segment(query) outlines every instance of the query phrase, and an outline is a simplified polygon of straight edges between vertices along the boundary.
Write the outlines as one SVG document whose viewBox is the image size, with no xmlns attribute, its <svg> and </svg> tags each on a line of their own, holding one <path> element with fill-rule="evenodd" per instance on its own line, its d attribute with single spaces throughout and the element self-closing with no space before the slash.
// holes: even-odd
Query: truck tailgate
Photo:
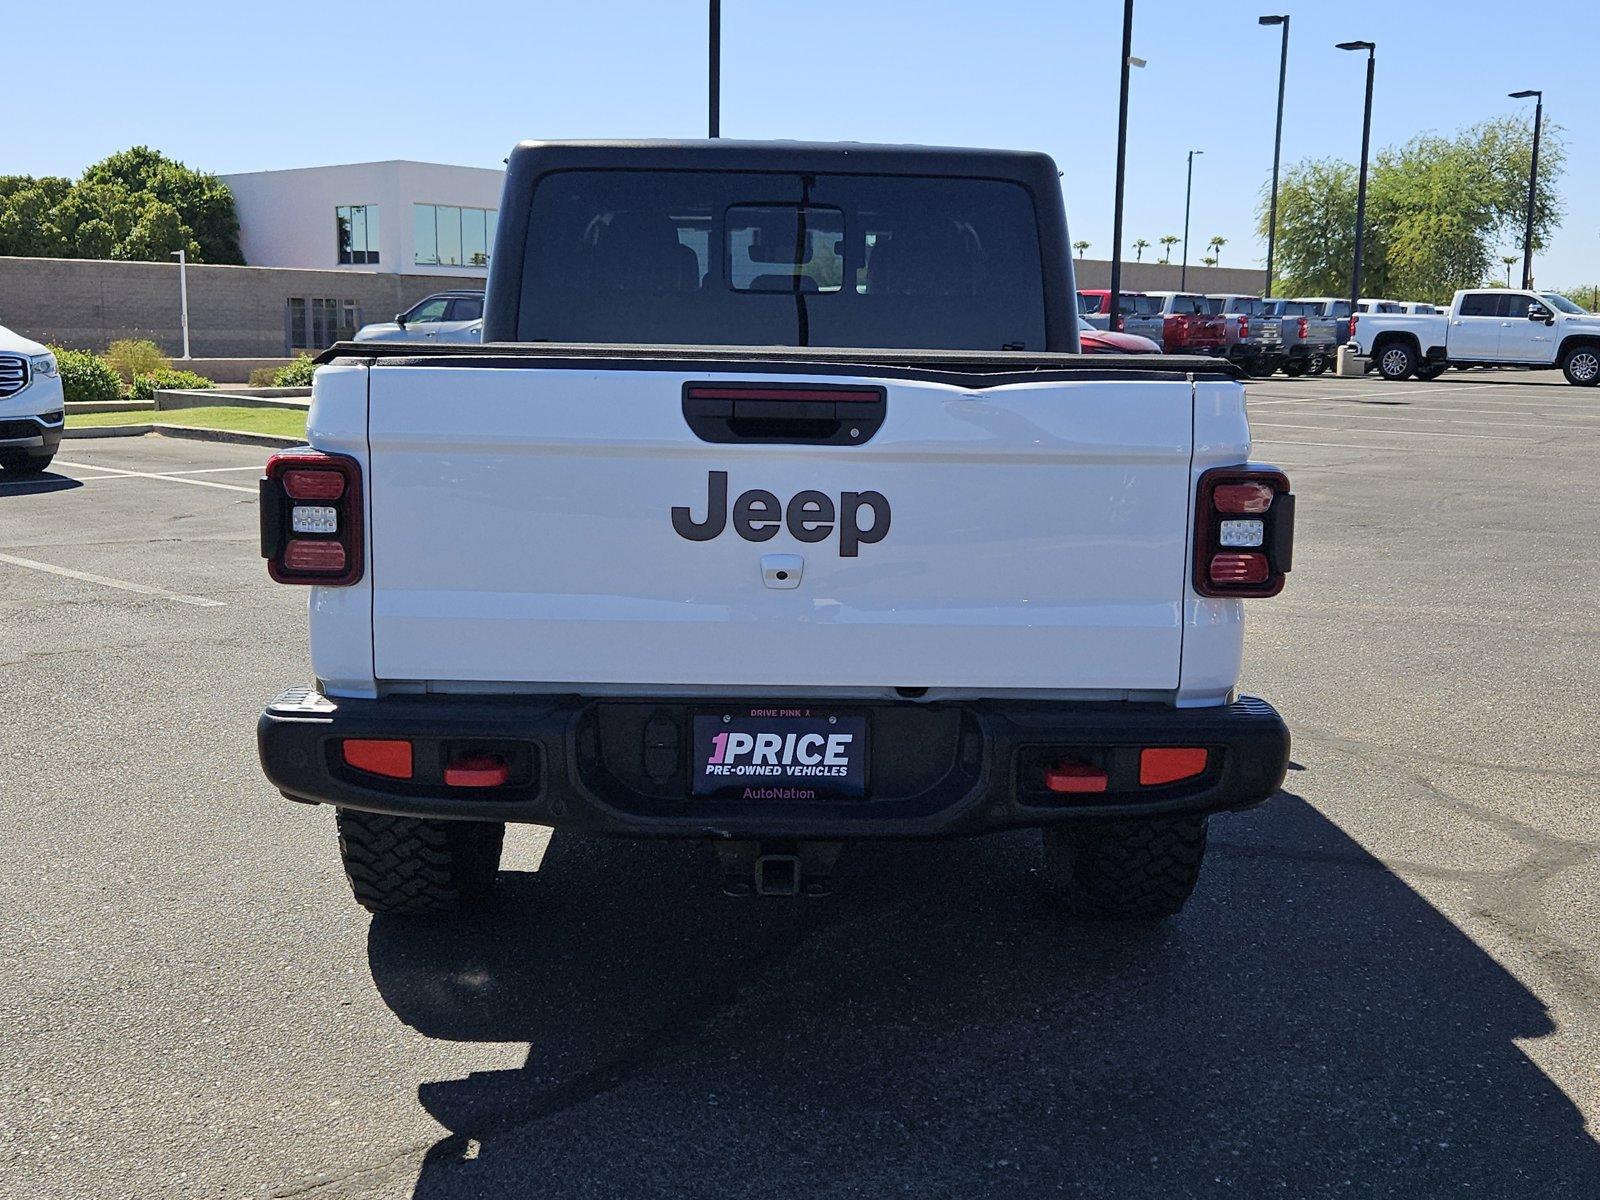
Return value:
<svg viewBox="0 0 1600 1200">
<path fill-rule="evenodd" d="M 886 389 L 886 419 L 863 445 L 703 442 L 683 415 L 686 383 L 752 383 L 750 373 L 551 364 L 469 367 L 400 362 L 373 365 L 368 389 L 374 670 L 378 680 L 552 686 L 791 688 L 1172 689 L 1178 685 L 1191 489 L 1193 384 L 1180 376 L 1034 380 L 975 389 L 927 380 L 836 375 L 758 375 L 758 386 L 855 384 Z M 674 528 L 673 508 L 705 524 L 720 475 L 725 475 L 728 509 L 753 488 L 772 493 L 786 510 L 798 492 L 820 492 L 840 511 L 848 493 L 878 492 L 887 507 L 887 533 L 854 546 L 835 526 L 824 540 L 802 541 L 782 522 L 749 541 L 731 515 L 720 535 L 692 541 Z M 856 527 L 870 530 L 879 514 L 860 508 Z M 781 582 L 773 555 L 796 555 Z"/>
</svg>

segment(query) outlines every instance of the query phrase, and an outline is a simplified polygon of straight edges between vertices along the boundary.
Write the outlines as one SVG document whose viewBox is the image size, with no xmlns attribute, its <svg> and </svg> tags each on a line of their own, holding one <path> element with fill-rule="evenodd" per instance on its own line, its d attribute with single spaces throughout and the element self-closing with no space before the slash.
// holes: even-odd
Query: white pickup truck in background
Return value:
<svg viewBox="0 0 1600 1200">
<path fill-rule="evenodd" d="M 311 586 L 312 686 L 293 687 L 268 706 L 257 728 L 264 771 L 288 798 L 337 807 L 341 850 L 356 899 L 375 912 L 427 912 L 483 900 L 493 888 L 505 822 L 529 822 L 581 833 L 706 840 L 717 849 L 730 891 L 806 895 L 821 889 L 842 843 L 1043 829 L 1046 883 L 1078 914 L 1155 918 L 1177 911 L 1199 877 L 1208 815 L 1262 803 L 1287 768 L 1288 730 L 1269 704 L 1237 693 L 1247 598 L 1276 595 L 1290 566 L 1294 498 L 1281 471 L 1251 463 L 1244 390 L 1233 365 L 1203 358 L 1079 356 L 1072 266 L 1056 166 L 1035 153 L 726 141 L 522 144 L 511 154 L 481 346 L 342 343 L 316 373 L 307 448 L 275 455 L 262 482 L 262 549 L 276 581 Z"/>
<path fill-rule="evenodd" d="M 1569 384 L 1593 387 L 1600 379 L 1600 315 L 1591 314 L 1560 294 L 1493 288 L 1457 291 L 1448 312 L 1436 315 L 1371 313 L 1358 315 L 1349 343 L 1354 352 L 1372 360 L 1380 377 L 1392 381 L 1435 378 L 1450 366 L 1513 366 L 1562 369 Z"/>
</svg>

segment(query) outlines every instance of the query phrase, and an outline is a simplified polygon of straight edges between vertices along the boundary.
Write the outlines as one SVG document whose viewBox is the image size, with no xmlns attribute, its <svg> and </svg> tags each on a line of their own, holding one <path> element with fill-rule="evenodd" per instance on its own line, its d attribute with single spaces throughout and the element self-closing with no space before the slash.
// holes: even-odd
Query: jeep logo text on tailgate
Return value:
<svg viewBox="0 0 1600 1200">
<path fill-rule="evenodd" d="M 817 490 L 803 490 L 792 497 L 785 508 L 774 493 L 760 489 L 750 489 L 738 496 L 733 505 L 733 526 L 741 538 L 754 543 L 772 539 L 783 525 L 798 542 L 818 543 L 832 535 L 837 520 L 840 557 L 856 557 L 860 545 L 882 541 L 891 526 L 890 502 L 878 491 L 842 492 L 836 507 L 832 498 Z M 688 506 L 674 506 L 671 511 L 672 527 L 681 536 L 692 541 L 708 541 L 719 537 L 728 524 L 728 473 L 709 471 L 706 520 L 696 523 Z M 870 522 L 862 527 L 862 512 L 870 513 Z"/>
</svg>

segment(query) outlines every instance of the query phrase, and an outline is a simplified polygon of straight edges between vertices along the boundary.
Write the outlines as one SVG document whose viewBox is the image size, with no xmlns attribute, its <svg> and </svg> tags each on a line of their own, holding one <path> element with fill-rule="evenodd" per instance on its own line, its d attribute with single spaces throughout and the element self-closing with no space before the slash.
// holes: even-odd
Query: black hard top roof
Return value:
<svg viewBox="0 0 1600 1200">
<path fill-rule="evenodd" d="M 684 139 L 523 141 L 514 148 L 508 162 L 512 175 L 537 163 L 541 170 L 584 168 L 695 169 L 803 172 L 854 172 L 957 175 L 1014 178 L 1035 184 L 1058 175 L 1052 158 L 1040 152 L 993 149 L 878 144 L 850 142 L 716 139 Z"/>
</svg>

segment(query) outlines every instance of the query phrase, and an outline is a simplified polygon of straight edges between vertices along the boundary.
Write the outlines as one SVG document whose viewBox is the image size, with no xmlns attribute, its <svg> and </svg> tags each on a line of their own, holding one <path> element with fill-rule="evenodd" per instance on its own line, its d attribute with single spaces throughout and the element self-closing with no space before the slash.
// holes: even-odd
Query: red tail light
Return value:
<svg viewBox="0 0 1600 1200">
<path fill-rule="evenodd" d="M 1351 340 L 1355 339 L 1358 319 L 1358 314 L 1352 314 L 1349 319 L 1349 326 L 1348 335 Z"/>
<path fill-rule="evenodd" d="M 1308 335 L 1308 320 L 1303 316 L 1298 319 L 1297 326 L 1298 338 L 1304 340 Z"/>
<path fill-rule="evenodd" d="M 1119 314 L 1117 321 L 1116 328 L 1118 332 L 1124 332 L 1126 325 L 1126 316 Z"/>
<path fill-rule="evenodd" d="M 1197 595 L 1217 597 L 1262 597 L 1276 595 L 1284 586 L 1286 573 L 1291 569 L 1295 499 L 1286 476 L 1273 468 L 1252 464 L 1209 469 L 1199 479 L 1196 505 L 1193 586 Z"/>
<path fill-rule="evenodd" d="M 1044 774 L 1044 784 L 1050 791 L 1060 794 L 1078 794 L 1103 792 L 1107 790 L 1109 777 L 1107 770 L 1069 758 L 1045 765 Z"/>
<path fill-rule="evenodd" d="M 274 455 L 268 462 L 260 487 L 261 550 L 271 577 L 281 583 L 348 587 L 363 575 L 363 539 L 360 464 L 353 458 L 304 449 Z"/>
<path fill-rule="evenodd" d="M 1250 328 L 1248 315 L 1242 315 L 1239 320 L 1239 336 L 1241 340 L 1249 337 Z"/>
</svg>

